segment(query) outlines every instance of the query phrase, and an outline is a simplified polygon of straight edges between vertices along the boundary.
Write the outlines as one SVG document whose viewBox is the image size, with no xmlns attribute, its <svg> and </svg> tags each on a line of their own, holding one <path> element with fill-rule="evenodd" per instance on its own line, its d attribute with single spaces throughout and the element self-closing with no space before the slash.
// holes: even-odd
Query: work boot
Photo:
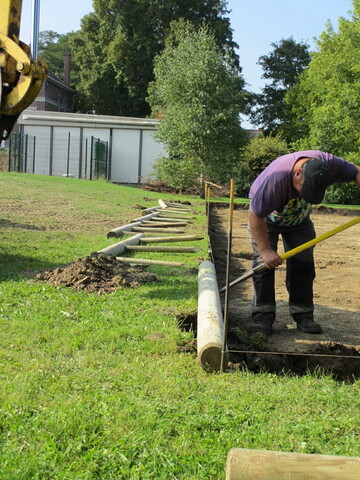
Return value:
<svg viewBox="0 0 360 480">
<path fill-rule="evenodd" d="M 316 334 L 323 333 L 321 325 L 315 322 L 314 320 L 313 313 L 309 312 L 311 313 L 301 313 L 293 314 L 294 319 L 297 324 L 297 328 L 306 333 Z"/>
<path fill-rule="evenodd" d="M 249 328 L 249 333 L 262 333 L 267 336 L 271 335 L 272 331 L 272 326 L 274 322 L 275 318 L 274 313 L 257 313 L 253 314 L 252 318 L 252 322 Z"/>
</svg>

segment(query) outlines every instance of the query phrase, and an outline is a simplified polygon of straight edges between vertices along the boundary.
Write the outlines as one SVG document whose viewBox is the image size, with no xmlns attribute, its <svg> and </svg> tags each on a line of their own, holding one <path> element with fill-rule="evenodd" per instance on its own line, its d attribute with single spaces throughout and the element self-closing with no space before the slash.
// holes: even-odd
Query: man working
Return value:
<svg viewBox="0 0 360 480">
<path fill-rule="evenodd" d="M 283 263 L 277 252 L 278 239 L 281 234 L 286 252 L 316 237 L 313 224 L 309 216 L 311 205 L 321 203 L 327 187 L 335 183 L 349 182 L 354 181 L 360 189 L 360 167 L 331 154 L 315 150 L 308 150 L 281 156 L 275 160 L 259 175 L 250 188 L 249 229 L 253 252 L 253 267 L 264 261 L 266 270 L 253 276 L 254 288 L 251 331 L 270 335 L 276 312 L 274 283 L 275 277 L 274 268 Z M 287 259 L 286 278 L 286 285 L 289 295 L 289 310 L 299 329 L 307 333 L 322 333 L 322 327 L 314 321 L 313 284 L 315 273 L 313 247 Z"/>
</svg>

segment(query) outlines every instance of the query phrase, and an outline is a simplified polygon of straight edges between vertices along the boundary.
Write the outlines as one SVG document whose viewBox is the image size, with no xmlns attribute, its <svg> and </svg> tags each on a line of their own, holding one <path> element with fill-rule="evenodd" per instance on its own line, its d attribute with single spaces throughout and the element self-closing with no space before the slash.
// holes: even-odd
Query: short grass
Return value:
<svg viewBox="0 0 360 480">
<path fill-rule="evenodd" d="M 232 447 L 277 450 L 293 452 L 358 456 L 360 448 L 359 382 L 341 383 L 321 374 L 298 377 L 241 371 L 229 374 L 209 374 L 201 370 L 194 355 L 183 348 L 192 338 L 192 333 L 182 331 L 177 324 L 179 315 L 195 312 L 197 304 L 197 277 L 191 270 L 168 267 L 153 267 L 149 270 L 159 274 L 159 282 L 102 296 L 64 288 L 54 288 L 42 282 L 29 282 L 29 272 L 65 264 L 115 242 L 105 237 L 108 231 L 141 215 L 137 206 L 156 206 L 158 198 L 175 198 L 135 188 L 82 180 L 0 173 L 0 450 L 0 480 L 52 479 L 57 480 L 106 479 L 223 479 L 227 453 Z M 206 227 L 203 204 L 198 198 L 187 197 L 200 215 L 191 231 L 204 234 Z M 186 262 L 193 268 L 207 255 L 207 239 L 195 243 L 203 250 L 186 256 Z"/>
</svg>

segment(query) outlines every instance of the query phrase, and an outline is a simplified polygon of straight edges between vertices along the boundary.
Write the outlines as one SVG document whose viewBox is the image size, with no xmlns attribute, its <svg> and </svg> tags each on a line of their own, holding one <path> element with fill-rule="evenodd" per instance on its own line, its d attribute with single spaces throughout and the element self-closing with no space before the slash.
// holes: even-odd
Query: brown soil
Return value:
<svg viewBox="0 0 360 480">
<path fill-rule="evenodd" d="M 114 257 L 96 252 L 91 255 L 80 259 L 63 267 L 37 274 L 37 280 L 45 281 L 51 285 L 71 287 L 76 290 L 84 290 L 101 295 L 115 291 L 121 287 L 136 287 L 144 283 L 157 281 L 158 279 L 156 275 L 144 271 L 144 267 L 138 266 L 133 267 L 119 262 Z"/>
<path fill-rule="evenodd" d="M 323 326 L 323 333 L 315 335 L 302 333 L 297 328 L 288 312 L 287 293 L 285 286 L 285 266 L 278 267 L 276 277 L 277 313 L 273 334 L 267 339 L 262 336 L 250 336 L 247 331 L 250 320 L 252 289 L 251 279 L 234 287 L 229 291 L 228 342 L 231 364 L 243 365 L 252 370 L 258 371 L 262 369 L 276 372 L 283 371 L 301 373 L 319 368 L 340 378 L 360 377 L 360 299 L 358 286 L 360 277 L 360 225 L 358 224 L 318 244 L 315 248 L 315 256 L 317 276 L 314 284 L 315 304 L 315 319 Z M 225 286 L 229 220 L 229 209 L 227 205 L 213 204 L 210 215 L 210 233 L 212 253 L 217 273 L 219 288 Z M 234 209 L 232 236 L 232 252 L 230 266 L 230 282 L 251 268 L 251 249 L 247 234 L 247 210 L 243 207 Z M 322 207 L 313 210 L 312 217 L 318 236 L 350 220 L 349 215 L 357 216 L 360 212 L 348 210 L 342 212 Z M 245 353 L 250 351 L 272 353 Z M 221 297 L 224 303 L 224 293 Z"/>
</svg>

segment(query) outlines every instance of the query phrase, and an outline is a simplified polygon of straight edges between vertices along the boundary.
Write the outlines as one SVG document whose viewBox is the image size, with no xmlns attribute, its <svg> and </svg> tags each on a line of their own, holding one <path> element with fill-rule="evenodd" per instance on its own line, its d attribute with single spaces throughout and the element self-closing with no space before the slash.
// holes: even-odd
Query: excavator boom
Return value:
<svg viewBox="0 0 360 480">
<path fill-rule="evenodd" d="M 40 58 L 36 59 L 32 58 L 29 46 L 23 43 L 19 39 L 21 20 L 22 0 L 1 0 L 0 5 L 0 142 L 8 138 L 14 125 L 22 111 L 28 107 L 36 98 L 43 82 L 47 78 L 48 72 L 48 67 Z"/>
</svg>

